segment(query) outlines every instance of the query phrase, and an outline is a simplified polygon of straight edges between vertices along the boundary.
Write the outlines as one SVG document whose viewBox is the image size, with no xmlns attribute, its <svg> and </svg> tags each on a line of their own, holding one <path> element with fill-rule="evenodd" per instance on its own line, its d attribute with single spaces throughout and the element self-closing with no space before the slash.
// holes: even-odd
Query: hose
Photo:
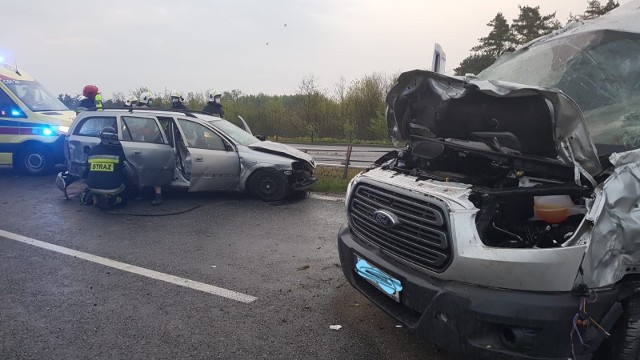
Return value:
<svg viewBox="0 0 640 360">
<path fill-rule="evenodd" d="M 195 205 L 197 206 L 180 211 L 168 213 L 154 214 L 145 214 L 127 213 L 108 211 L 110 212 L 105 212 L 106 214 L 117 215 L 128 216 L 149 217 L 154 217 L 171 216 L 183 214 L 189 212 L 190 212 L 199 208 L 203 206 L 201 205 Z"/>
</svg>

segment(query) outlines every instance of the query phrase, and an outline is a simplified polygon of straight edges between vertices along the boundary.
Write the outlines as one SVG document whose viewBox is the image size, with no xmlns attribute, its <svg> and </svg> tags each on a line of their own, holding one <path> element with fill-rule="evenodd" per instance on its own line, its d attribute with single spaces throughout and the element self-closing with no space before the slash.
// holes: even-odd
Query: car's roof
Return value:
<svg viewBox="0 0 640 360">
<path fill-rule="evenodd" d="M 135 114 L 145 114 L 157 116 L 182 116 L 203 121 L 223 120 L 221 118 L 198 111 L 187 110 L 171 109 L 138 108 L 106 108 L 100 111 L 94 110 L 80 112 L 82 113 L 78 114 L 83 117 L 90 115 L 103 115 L 109 113 L 115 113 L 120 114 L 124 113 Z"/>
</svg>

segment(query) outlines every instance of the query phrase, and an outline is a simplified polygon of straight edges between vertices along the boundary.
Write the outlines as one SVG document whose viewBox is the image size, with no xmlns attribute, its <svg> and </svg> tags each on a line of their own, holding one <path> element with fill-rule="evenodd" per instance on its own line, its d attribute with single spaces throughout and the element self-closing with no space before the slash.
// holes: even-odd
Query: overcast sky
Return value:
<svg viewBox="0 0 640 360">
<path fill-rule="evenodd" d="M 190 0 L 186 1 L 154 0 L 71 1 L 63 0 L 2 0 L 3 29 L 0 33 L 0 56 L 30 73 L 54 93 L 78 94 L 85 84 L 92 83 L 99 86 L 107 99 L 117 90 L 127 94 L 139 86 L 147 86 L 154 91 L 173 90 L 185 91 L 216 88 L 223 91 L 237 89 L 244 93 L 295 94 L 303 75 L 314 74 L 323 90 L 330 90 L 341 76 L 350 81 L 374 72 L 390 74 L 413 69 L 430 67 L 434 42 L 441 43 L 447 55 L 447 73 L 451 72 L 477 43 L 477 39 L 491 31 L 486 25 L 499 11 L 510 21 L 518 15 L 518 5 L 540 6 L 543 15 L 555 11 L 558 19 L 565 23 L 570 13 L 584 13 L 588 0 L 455 0 L 445 1 L 423 0 Z"/>
</svg>

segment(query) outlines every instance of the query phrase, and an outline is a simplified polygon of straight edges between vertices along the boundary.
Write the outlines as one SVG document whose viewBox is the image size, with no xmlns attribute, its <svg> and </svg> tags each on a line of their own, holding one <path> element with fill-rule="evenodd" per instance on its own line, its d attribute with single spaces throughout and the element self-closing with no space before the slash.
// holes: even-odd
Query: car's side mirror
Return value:
<svg viewBox="0 0 640 360">
<path fill-rule="evenodd" d="M 255 135 L 256 138 L 261 141 L 266 141 L 266 136 L 264 135 Z"/>
</svg>

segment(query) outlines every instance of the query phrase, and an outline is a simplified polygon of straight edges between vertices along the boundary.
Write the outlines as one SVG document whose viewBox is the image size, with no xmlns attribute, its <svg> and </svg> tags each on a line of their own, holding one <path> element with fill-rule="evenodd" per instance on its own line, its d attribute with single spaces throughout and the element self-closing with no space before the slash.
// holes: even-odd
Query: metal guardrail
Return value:
<svg viewBox="0 0 640 360">
<path fill-rule="evenodd" d="M 383 155 L 392 150 L 392 148 L 382 148 L 376 149 L 354 146 L 335 147 L 329 148 L 305 147 L 296 147 L 296 148 L 312 156 L 318 165 L 344 168 L 344 178 L 346 178 L 349 167 L 356 168 L 366 168 Z"/>
</svg>

